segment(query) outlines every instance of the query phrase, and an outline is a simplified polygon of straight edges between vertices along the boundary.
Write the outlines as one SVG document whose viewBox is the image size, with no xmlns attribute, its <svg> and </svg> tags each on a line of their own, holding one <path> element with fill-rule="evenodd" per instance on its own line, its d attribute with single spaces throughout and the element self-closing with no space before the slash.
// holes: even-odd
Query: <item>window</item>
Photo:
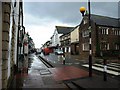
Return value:
<svg viewBox="0 0 120 90">
<path fill-rule="evenodd" d="M 115 30 L 115 28 L 112 28 L 112 30 Z"/>
<path fill-rule="evenodd" d="M 112 28 L 113 32 L 113 35 L 120 35 L 120 30 L 116 30 Z"/>
<path fill-rule="evenodd" d="M 119 45 L 117 44 L 115 44 L 115 49 L 118 50 L 119 50 Z"/>
<path fill-rule="evenodd" d="M 115 35 L 118 35 L 118 30 L 115 30 Z"/>
<path fill-rule="evenodd" d="M 88 51 L 89 49 L 89 43 L 84 43 L 82 44 L 83 48 L 83 51 Z"/>
<path fill-rule="evenodd" d="M 84 20 L 83 23 L 86 24 L 87 22 L 87 20 Z"/>
<path fill-rule="evenodd" d="M 82 32 L 82 37 L 89 37 L 89 30 L 87 30 L 85 31 Z"/>
<path fill-rule="evenodd" d="M 100 49 L 103 50 L 110 50 L 109 45 L 109 43 L 103 43 L 100 45 Z"/>
<path fill-rule="evenodd" d="M 109 28 L 101 28 L 101 34 L 105 34 L 108 35 L 109 33 Z"/>
<path fill-rule="evenodd" d="M 106 33 L 108 36 L 108 32 L 109 28 L 106 29 Z"/>
<path fill-rule="evenodd" d="M 107 43 L 107 45 L 106 49 L 109 50 L 110 48 L 109 47 L 109 43 Z"/>
<path fill-rule="evenodd" d="M 66 51 L 69 52 L 69 48 L 68 46 Z"/>
<path fill-rule="evenodd" d="M 108 44 L 104 44 L 104 50 L 109 50 L 109 44 L 107 43 Z"/>
<path fill-rule="evenodd" d="M 117 35 L 120 35 L 120 31 L 118 29 L 117 31 Z"/>
<path fill-rule="evenodd" d="M 116 34 L 115 33 L 115 31 L 113 27 L 112 29 L 112 35 Z"/>
</svg>

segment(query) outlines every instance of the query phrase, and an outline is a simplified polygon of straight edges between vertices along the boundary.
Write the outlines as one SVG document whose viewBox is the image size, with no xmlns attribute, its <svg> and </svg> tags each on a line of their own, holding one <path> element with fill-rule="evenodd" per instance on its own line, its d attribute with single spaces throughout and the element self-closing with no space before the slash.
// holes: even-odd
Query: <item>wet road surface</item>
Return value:
<svg viewBox="0 0 120 90">
<path fill-rule="evenodd" d="M 40 56 L 41 56 L 47 60 L 48 62 L 52 63 L 55 67 L 59 67 L 63 66 L 63 56 L 61 55 L 56 55 L 53 53 L 49 54 L 51 55 L 46 55 L 40 54 Z M 66 56 L 65 59 L 65 65 L 68 66 L 72 66 L 70 65 L 79 67 L 80 65 L 80 61 L 78 60 L 72 60 L 74 59 L 69 56 Z M 39 55 L 38 54 L 38 56 L 39 56 Z"/>
<path fill-rule="evenodd" d="M 29 69 L 28 73 L 23 73 L 25 72 L 16 75 L 14 80 L 12 88 L 23 88 L 21 89 L 28 88 L 67 88 L 66 85 L 60 82 L 55 81 L 52 75 L 52 74 L 46 66 L 42 63 L 38 57 L 35 56 L 37 55 L 32 55 L 29 57 L 31 61 L 28 62 L 31 62 L 31 65 L 29 65 Z"/>
<path fill-rule="evenodd" d="M 50 68 L 46 68 L 48 67 L 43 64 L 43 62 L 35 55 L 33 54 L 29 56 L 29 58 L 28 62 L 30 62 L 32 63 L 28 65 L 29 67 L 28 73 L 24 73 L 24 72 L 20 74 L 18 74 L 15 76 L 14 85 L 13 83 L 13 88 L 67 88 L 65 89 L 69 88 L 62 82 L 65 80 L 70 80 L 78 78 L 80 78 L 88 76 L 88 72 L 73 66 L 66 66 L 60 67 Z"/>
</svg>

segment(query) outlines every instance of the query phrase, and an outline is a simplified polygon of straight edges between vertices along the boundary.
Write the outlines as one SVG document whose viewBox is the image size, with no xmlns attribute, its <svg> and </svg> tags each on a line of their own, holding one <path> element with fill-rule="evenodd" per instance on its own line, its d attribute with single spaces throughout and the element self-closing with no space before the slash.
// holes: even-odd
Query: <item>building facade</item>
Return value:
<svg viewBox="0 0 120 90">
<path fill-rule="evenodd" d="M 64 35 L 60 36 L 60 44 L 61 42 L 60 48 L 63 52 L 68 53 L 72 52 L 71 51 L 71 47 L 70 44 L 71 46 L 70 40 L 71 42 L 70 33 L 66 34 L 62 34 Z"/>
<path fill-rule="evenodd" d="M 74 55 L 79 55 L 79 26 L 77 26 L 71 31 L 70 35 L 71 39 L 71 54 Z"/>
<path fill-rule="evenodd" d="M 52 46 L 56 46 L 55 47 L 60 45 L 60 41 L 59 37 L 63 34 L 59 33 L 58 32 L 56 27 L 52 37 L 51 38 L 52 42 Z"/>
<path fill-rule="evenodd" d="M 4 89 L 10 86 L 12 80 L 15 73 L 15 68 L 16 70 L 15 66 L 17 66 L 17 43 L 18 45 L 17 41 L 19 26 L 19 22 L 22 22 L 19 19 L 21 15 L 19 14 L 21 13 L 20 10 L 22 6 L 22 1 L 20 0 L 16 2 L 16 0 L 11 0 L 11 2 L 0 2 L 0 89 Z"/>
<path fill-rule="evenodd" d="M 53 48 L 54 47 L 60 48 L 61 46 L 61 42 L 60 44 L 61 40 L 60 42 L 60 36 L 64 35 L 68 35 L 67 34 L 71 32 L 69 31 L 71 31 L 73 27 L 61 26 L 56 26 L 55 29 L 54 33 L 51 38 L 51 43 Z"/>
<path fill-rule="evenodd" d="M 118 59 L 120 48 L 120 32 L 119 21 L 118 19 L 104 16 L 95 15 L 91 15 L 91 29 L 92 45 L 92 54 L 93 58 L 104 56 L 102 57 L 117 57 Z M 88 58 L 89 52 L 89 33 L 90 31 L 88 29 L 88 15 L 85 15 L 80 25 L 80 44 L 81 42 L 80 47 L 80 56 L 83 60 L 84 59 Z"/>
</svg>

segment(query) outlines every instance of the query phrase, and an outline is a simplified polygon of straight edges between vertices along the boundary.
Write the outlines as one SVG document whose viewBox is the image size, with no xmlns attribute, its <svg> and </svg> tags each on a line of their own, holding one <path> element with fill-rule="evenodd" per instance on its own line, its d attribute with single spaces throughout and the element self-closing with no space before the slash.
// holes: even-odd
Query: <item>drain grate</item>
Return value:
<svg viewBox="0 0 120 90">
<path fill-rule="evenodd" d="M 47 69 L 43 69 L 41 70 L 40 71 L 41 76 L 42 75 L 47 75 L 52 73 Z"/>
</svg>

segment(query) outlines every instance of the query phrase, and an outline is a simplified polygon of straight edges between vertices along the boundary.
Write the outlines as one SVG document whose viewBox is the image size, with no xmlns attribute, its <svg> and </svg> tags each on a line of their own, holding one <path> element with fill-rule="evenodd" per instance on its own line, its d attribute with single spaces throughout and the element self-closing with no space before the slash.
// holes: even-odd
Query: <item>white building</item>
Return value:
<svg viewBox="0 0 120 90">
<path fill-rule="evenodd" d="M 55 47 L 60 47 L 61 45 L 60 40 L 60 36 L 62 36 L 62 35 L 70 33 L 70 30 L 74 28 L 73 27 L 61 26 L 57 26 L 56 25 L 55 30 L 52 37 L 51 38 L 51 42 L 52 44 L 51 45 Z"/>
<path fill-rule="evenodd" d="M 54 32 L 52 37 L 51 38 L 52 46 L 58 46 L 56 45 L 60 46 L 60 39 L 59 38 L 62 34 L 63 33 L 59 33 L 57 29 L 57 27 Z"/>
</svg>

